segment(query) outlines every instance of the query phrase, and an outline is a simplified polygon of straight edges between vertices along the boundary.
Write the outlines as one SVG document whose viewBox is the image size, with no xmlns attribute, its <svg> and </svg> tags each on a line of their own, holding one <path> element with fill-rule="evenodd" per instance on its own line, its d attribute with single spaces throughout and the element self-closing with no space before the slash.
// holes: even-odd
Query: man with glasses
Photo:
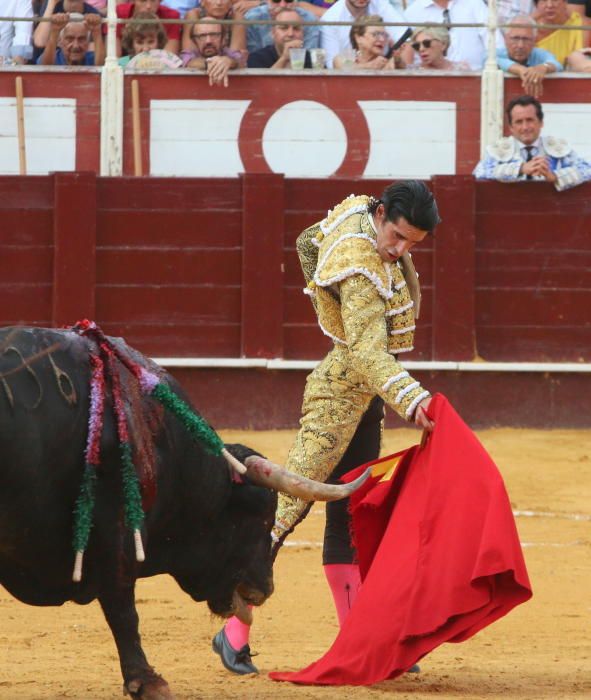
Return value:
<svg viewBox="0 0 591 700">
<path fill-rule="evenodd" d="M 267 0 L 267 2 L 251 9 L 245 14 L 245 20 L 262 21 L 275 20 L 279 11 L 286 8 L 295 9 L 301 18 L 303 22 L 317 23 L 317 19 L 315 15 L 305 9 L 298 7 L 294 0 Z M 247 48 L 250 54 L 274 43 L 271 31 L 271 25 L 248 25 L 247 30 Z M 320 44 L 320 30 L 318 26 L 305 26 L 303 44 L 306 49 L 318 48 Z"/>
<path fill-rule="evenodd" d="M 510 21 L 518 26 L 505 28 L 503 31 L 506 47 L 497 49 L 497 62 L 500 69 L 517 76 L 521 79 L 524 92 L 537 98 L 543 94 L 543 80 L 548 74 L 561 71 L 564 69 L 551 52 L 535 46 L 536 30 L 534 20 L 528 16 L 517 16 Z"/>
<path fill-rule="evenodd" d="M 398 23 L 402 26 L 389 26 L 385 28 L 389 35 L 388 48 L 402 36 L 407 28 L 404 24 L 405 20 L 404 16 L 390 4 L 389 0 L 339 0 L 323 15 L 322 22 L 348 22 L 352 23 L 365 16 L 372 15 L 379 15 L 385 23 Z M 326 53 L 326 66 L 332 69 L 334 57 L 350 49 L 350 26 L 327 26 L 323 24 L 321 31 L 321 44 Z"/>
<path fill-rule="evenodd" d="M 228 86 L 228 74 L 230 70 L 241 66 L 242 56 L 241 51 L 233 51 L 224 45 L 224 27 L 211 17 L 204 17 L 201 21 L 193 25 L 191 37 L 196 47 L 196 51 L 183 51 L 181 55 L 184 67 L 197 69 L 206 70 L 209 77 L 210 85 L 219 85 Z"/>
<path fill-rule="evenodd" d="M 446 56 L 453 62 L 466 62 L 472 70 L 481 70 L 486 56 L 487 38 L 486 24 L 488 20 L 488 9 L 483 0 L 415 0 L 405 11 L 405 16 L 408 22 L 416 27 L 423 25 L 443 24 L 449 28 L 451 42 Z M 482 24 L 482 27 L 452 27 L 453 23 L 460 24 Z M 498 33 L 498 45 L 502 46 L 502 36 Z"/>
<path fill-rule="evenodd" d="M 565 139 L 541 135 L 543 124 L 543 107 L 535 97 L 523 95 L 510 101 L 506 109 L 507 118 L 511 135 L 500 140 L 487 148 L 487 157 L 479 162 L 474 171 L 474 176 L 481 180 L 497 180 L 501 182 L 513 182 L 531 180 L 550 182 L 559 191 L 571 188 L 591 179 L 591 163 L 578 156 Z"/>
</svg>

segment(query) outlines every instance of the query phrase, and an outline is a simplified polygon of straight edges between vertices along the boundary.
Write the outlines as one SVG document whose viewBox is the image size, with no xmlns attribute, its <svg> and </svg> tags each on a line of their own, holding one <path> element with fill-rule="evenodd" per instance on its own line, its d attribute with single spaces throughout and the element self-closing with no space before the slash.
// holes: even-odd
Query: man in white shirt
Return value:
<svg viewBox="0 0 591 700">
<path fill-rule="evenodd" d="M 405 16 L 409 23 L 416 26 L 423 24 L 440 24 L 449 25 L 453 23 L 481 23 L 486 25 L 488 17 L 488 9 L 483 0 L 416 0 L 405 10 Z M 485 62 L 487 47 L 487 31 L 485 27 L 465 28 L 449 27 L 451 42 L 446 57 L 453 62 L 467 62 L 473 70 L 480 70 Z"/>
<path fill-rule="evenodd" d="M 0 55 L 5 62 L 12 61 L 21 65 L 33 57 L 31 38 L 33 22 L 22 22 L 0 21 Z M 0 15 L 7 17 L 33 17 L 32 0 L 2 0 Z"/>
<path fill-rule="evenodd" d="M 388 0 L 337 0 L 334 5 L 325 12 L 322 18 L 322 22 L 353 22 L 360 17 L 368 15 L 380 15 L 385 22 L 392 22 L 405 23 L 405 17 L 393 7 Z M 351 47 L 349 34 L 350 26 L 323 26 L 321 28 L 321 46 L 325 50 L 327 67 L 332 68 L 334 56 Z M 385 27 L 394 42 L 403 34 L 406 28 L 405 26 Z"/>
</svg>

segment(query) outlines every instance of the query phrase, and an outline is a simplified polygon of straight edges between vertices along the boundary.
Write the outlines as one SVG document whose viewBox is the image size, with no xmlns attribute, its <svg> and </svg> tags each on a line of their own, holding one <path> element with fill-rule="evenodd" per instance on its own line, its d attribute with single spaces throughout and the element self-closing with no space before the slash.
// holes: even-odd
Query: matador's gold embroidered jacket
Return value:
<svg viewBox="0 0 591 700">
<path fill-rule="evenodd" d="M 420 299 L 418 280 L 409 257 L 392 264 L 383 261 L 377 251 L 377 234 L 368 210 L 370 198 L 365 196 L 351 196 L 335 207 L 323 221 L 305 230 L 298 238 L 297 249 L 307 284 L 305 291 L 311 298 L 321 328 L 335 343 L 347 346 L 352 367 L 365 377 L 367 384 L 406 420 L 412 420 L 417 405 L 430 394 L 406 372 L 394 356 L 413 349 L 414 330 Z"/>
</svg>

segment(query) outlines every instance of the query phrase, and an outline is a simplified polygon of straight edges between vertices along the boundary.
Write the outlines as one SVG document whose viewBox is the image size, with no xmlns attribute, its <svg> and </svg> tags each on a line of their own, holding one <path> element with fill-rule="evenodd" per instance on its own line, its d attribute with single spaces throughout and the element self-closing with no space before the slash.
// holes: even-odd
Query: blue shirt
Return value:
<svg viewBox="0 0 591 700">
<path fill-rule="evenodd" d="M 263 48 L 269 45 L 273 45 L 273 41 L 271 31 L 271 25 L 247 25 L 247 48 L 250 53 Z M 304 34 L 304 47 L 308 49 L 320 47 L 320 30 L 319 26 L 303 26 Z M 251 21 L 262 20 L 272 20 L 267 3 L 253 8 L 246 12 L 244 18 Z M 295 8 L 298 13 L 304 22 L 317 22 L 318 18 L 310 12 L 299 8 Z"/>
<path fill-rule="evenodd" d="M 58 47 L 55 54 L 55 59 L 53 65 L 57 65 L 61 66 L 70 65 L 67 64 L 62 50 Z M 77 64 L 75 65 L 94 66 L 95 64 L 95 53 L 90 51 L 85 54 L 84 60 L 82 64 Z M 37 64 L 41 64 L 43 53 L 36 61 Z"/>
<path fill-rule="evenodd" d="M 557 72 L 563 70 L 563 66 L 558 61 L 551 52 L 541 48 L 535 47 L 530 54 L 526 63 L 526 67 L 531 67 L 545 63 L 553 64 Z M 518 63 L 509 57 L 507 49 L 504 47 L 497 49 L 497 62 L 500 69 L 507 72 L 512 64 Z"/>
<path fill-rule="evenodd" d="M 195 9 L 200 6 L 200 0 L 163 0 L 162 4 L 166 5 L 166 6 L 179 12 L 183 19 L 189 10 Z"/>
</svg>

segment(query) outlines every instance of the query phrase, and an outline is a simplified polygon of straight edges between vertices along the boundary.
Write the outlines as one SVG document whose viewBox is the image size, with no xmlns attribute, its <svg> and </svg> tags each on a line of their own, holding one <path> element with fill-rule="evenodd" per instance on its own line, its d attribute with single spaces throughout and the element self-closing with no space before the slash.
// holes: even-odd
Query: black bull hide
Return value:
<svg viewBox="0 0 591 700">
<path fill-rule="evenodd" d="M 130 373 L 119 365 L 136 464 L 142 455 L 146 473 L 141 474 L 144 504 L 150 501 L 142 533 L 147 559 L 141 564 L 136 561 L 132 534 L 124 525 L 120 454 L 108 391 L 100 462 L 97 473 L 94 519 L 80 584 L 72 581 L 74 554 L 72 547 L 73 511 L 81 484 L 89 415 L 89 340 L 69 331 L 18 328 L 0 330 L 0 583 L 16 598 L 30 605 L 60 605 L 69 600 L 82 604 L 98 599 L 116 641 L 126 690 L 138 698 L 171 698 L 166 682 L 150 668 L 140 644 L 134 594 L 135 579 L 168 572 L 195 601 L 206 601 L 213 612 L 224 617 L 232 614 L 232 600 L 236 589 L 247 603 L 260 604 L 273 592 L 270 535 L 276 504 L 276 493 L 250 484 L 233 482 L 225 459 L 210 455 L 188 435 L 179 421 L 149 398 L 141 397 Z M 180 396 L 184 394 L 174 379 L 119 340 L 110 339 L 145 367 L 158 373 Z M 227 446 L 240 460 L 254 452 L 242 446 Z"/>
</svg>

